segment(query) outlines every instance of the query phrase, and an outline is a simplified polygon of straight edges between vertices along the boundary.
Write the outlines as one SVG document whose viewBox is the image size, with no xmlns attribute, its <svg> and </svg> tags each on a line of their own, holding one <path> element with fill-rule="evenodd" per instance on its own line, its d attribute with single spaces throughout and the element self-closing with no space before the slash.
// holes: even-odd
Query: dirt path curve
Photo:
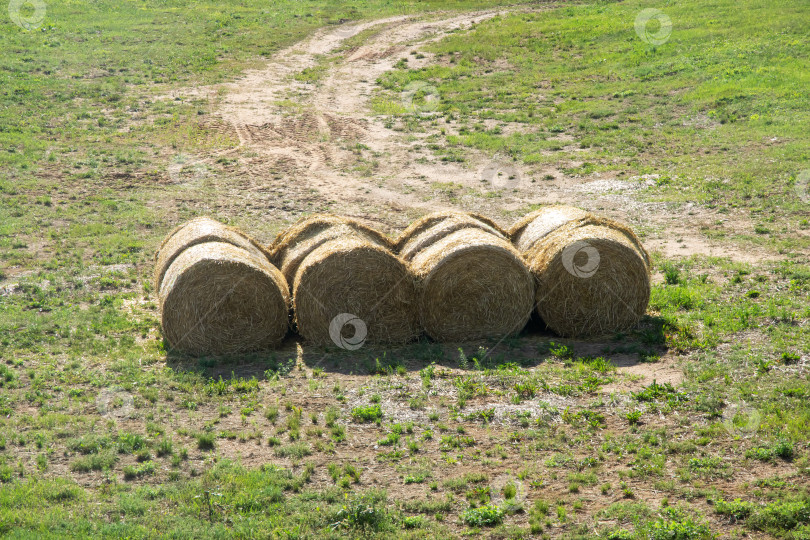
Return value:
<svg viewBox="0 0 810 540">
<path fill-rule="evenodd" d="M 403 136 L 370 115 L 370 97 L 378 77 L 392 68 L 412 47 L 440 39 L 451 32 L 470 27 L 474 23 L 497 15 L 499 11 L 484 11 L 434 19 L 400 16 L 318 31 L 307 39 L 276 53 L 265 68 L 246 72 L 242 78 L 225 87 L 226 93 L 218 114 L 235 128 L 240 140 L 240 150 L 255 153 L 252 164 L 260 169 L 293 172 L 310 188 L 318 190 L 324 197 L 344 203 L 364 202 L 400 210 L 407 208 L 435 209 L 443 207 L 403 184 L 407 179 L 420 179 L 423 185 L 474 174 L 460 167 L 447 166 L 441 171 L 415 164 L 412 144 L 403 144 Z M 368 39 L 360 46 L 328 58 L 322 68 L 319 63 L 340 48 L 347 39 L 364 31 L 370 31 Z M 373 179 L 353 173 L 364 150 L 376 161 Z M 314 84 L 296 79 L 307 70 L 325 69 L 325 75 Z"/>
<path fill-rule="evenodd" d="M 264 68 L 248 71 L 235 82 L 201 91 L 216 99 L 216 115 L 238 135 L 239 146 L 206 158 L 210 162 L 226 154 L 239 154 L 239 168 L 249 180 L 230 190 L 233 200 L 255 196 L 286 219 L 293 219 L 303 209 L 331 207 L 342 213 L 379 222 L 383 228 L 403 227 L 417 215 L 433 209 L 460 208 L 481 211 L 496 218 L 532 203 L 568 203 L 603 212 L 649 231 L 644 244 L 669 256 L 686 256 L 698 253 L 752 262 L 776 255 L 709 240 L 699 231 L 717 221 L 718 216 L 710 210 L 689 204 L 686 213 L 678 206 L 643 201 L 636 193 L 649 186 L 650 178 L 569 177 L 554 166 L 530 173 L 521 166 L 466 149 L 464 162 L 443 161 L 430 147 L 443 139 L 438 132 L 457 133 L 458 125 L 431 111 L 421 111 L 433 124 L 425 131 L 404 131 L 402 123 L 372 112 L 372 99 L 378 78 L 405 57 L 409 68 L 416 69 L 440 61 L 422 47 L 455 32 L 463 32 L 479 22 L 507 12 L 501 9 L 467 13 L 434 13 L 417 16 L 400 16 L 318 30 L 308 38 L 276 53 Z M 563 135 L 559 142 L 574 153 L 577 141 Z M 405 91 L 394 106 L 408 106 L 410 94 Z M 293 201 L 274 206 L 273 198 Z M 512 124 L 503 129 L 518 130 L 527 127 Z M 745 218 L 734 229 L 750 227 Z M 362 33 L 363 40 L 347 40 Z M 735 216 L 723 216 L 733 223 Z"/>
</svg>

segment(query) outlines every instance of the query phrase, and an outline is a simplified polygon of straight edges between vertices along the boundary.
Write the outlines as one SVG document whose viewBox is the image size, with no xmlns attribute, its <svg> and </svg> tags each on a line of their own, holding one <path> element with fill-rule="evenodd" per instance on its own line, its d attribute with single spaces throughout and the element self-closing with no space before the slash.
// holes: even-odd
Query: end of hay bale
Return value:
<svg viewBox="0 0 810 540">
<path fill-rule="evenodd" d="M 207 242 L 189 247 L 177 256 L 166 271 L 159 291 L 163 333 L 172 350 L 196 356 L 216 356 L 241 353 L 271 348 L 279 345 L 288 331 L 290 298 L 287 284 L 280 272 L 261 256 L 256 256 L 246 250 L 225 242 Z"/>
<path fill-rule="evenodd" d="M 296 273 L 293 283 L 294 311 L 298 332 L 310 342 L 321 345 L 343 345 L 335 334 L 334 324 L 343 325 L 339 318 L 348 314 L 361 321 L 364 335 L 354 335 L 355 343 L 404 343 L 415 339 L 420 331 L 416 309 L 414 278 L 405 263 L 383 246 L 372 243 L 360 236 L 354 235 L 330 239 L 317 247 L 303 259 Z"/>
<path fill-rule="evenodd" d="M 537 279 L 536 307 L 538 313 L 548 327 L 561 336 L 570 337 L 590 337 L 625 331 L 635 326 L 646 311 L 650 296 L 649 268 L 645 251 L 631 239 L 625 231 L 613 227 L 611 220 L 598 220 L 595 224 L 570 223 L 557 229 L 535 244 L 526 255 L 531 268 Z"/>
<path fill-rule="evenodd" d="M 464 341 L 503 337 L 520 332 L 525 326 L 532 312 L 534 300 L 534 281 L 521 256 L 501 234 L 477 220 L 473 222 L 451 218 L 433 222 L 433 227 L 425 230 L 405 242 L 403 249 L 409 251 L 411 267 L 419 279 L 418 284 L 419 307 L 421 322 L 427 334 L 437 341 Z"/>
<path fill-rule="evenodd" d="M 259 243 L 235 227 L 228 226 L 208 217 L 199 217 L 180 225 L 171 231 L 163 240 L 155 255 L 154 285 L 156 290 L 160 290 L 162 280 L 169 267 L 178 256 L 186 249 L 195 245 L 210 242 L 218 242 L 230 244 L 243 249 L 260 258 L 267 258 L 269 254 Z"/>
</svg>

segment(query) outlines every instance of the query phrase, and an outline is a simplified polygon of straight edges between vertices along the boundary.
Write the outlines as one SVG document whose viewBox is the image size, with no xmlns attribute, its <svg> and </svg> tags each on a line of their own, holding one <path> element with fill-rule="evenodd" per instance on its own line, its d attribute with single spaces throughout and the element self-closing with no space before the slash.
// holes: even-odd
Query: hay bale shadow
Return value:
<svg viewBox="0 0 810 540">
<path fill-rule="evenodd" d="M 668 351 L 665 346 L 667 322 L 659 316 L 644 316 L 636 328 L 627 333 L 587 340 L 561 338 L 549 330 L 540 318 L 534 315 L 524 330 L 518 335 L 499 340 L 492 339 L 467 342 L 439 343 L 424 337 L 416 342 L 404 345 L 381 345 L 365 344 L 360 349 L 351 351 L 338 348 L 312 345 L 298 335 L 289 335 L 277 349 L 246 354 L 214 357 L 193 357 L 170 351 L 166 357 L 167 366 L 175 370 L 193 372 L 216 379 L 221 376 L 226 379 L 232 376 L 262 380 L 278 375 L 284 376 L 297 367 L 310 370 L 319 369 L 332 374 L 365 376 L 379 374 L 414 373 L 432 364 L 446 368 L 473 371 L 477 369 L 493 369 L 510 362 L 526 368 L 536 367 L 556 357 L 554 352 L 565 346 L 577 357 L 605 356 L 618 367 L 626 367 L 650 361 L 648 356 L 655 354 L 662 356 Z M 466 366 L 460 360 L 462 350 L 467 359 Z"/>
<path fill-rule="evenodd" d="M 297 349 L 300 338 L 289 334 L 278 348 L 270 350 L 239 354 L 195 357 L 171 350 L 167 353 L 166 360 L 167 367 L 180 372 L 191 372 L 215 379 L 221 377 L 226 380 L 232 376 L 246 378 L 256 377 L 259 381 L 267 379 L 277 373 L 282 375 L 288 373 L 295 367 L 298 354 Z"/>
</svg>

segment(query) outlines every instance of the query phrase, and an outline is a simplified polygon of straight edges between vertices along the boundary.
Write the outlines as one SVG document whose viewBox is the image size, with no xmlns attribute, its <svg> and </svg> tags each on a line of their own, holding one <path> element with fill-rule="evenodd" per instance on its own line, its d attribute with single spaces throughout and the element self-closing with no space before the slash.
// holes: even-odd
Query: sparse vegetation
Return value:
<svg viewBox="0 0 810 540">
<path fill-rule="evenodd" d="M 376 422 L 382 419 L 383 415 L 381 407 L 377 404 L 372 406 L 362 407 L 357 407 L 352 410 L 352 417 L 354 421 L 367 423 L 368 422 Z"/>
<path fill-rule="evenodd" d="M 485 526 L 491 527 L 502 523 L 505 515 L 505 511 L 497 506 L 488 504 L 477 508 L 470 508 L 462 514 L 462 519 L 467 525 L 476 527 Z"/>
</svg>

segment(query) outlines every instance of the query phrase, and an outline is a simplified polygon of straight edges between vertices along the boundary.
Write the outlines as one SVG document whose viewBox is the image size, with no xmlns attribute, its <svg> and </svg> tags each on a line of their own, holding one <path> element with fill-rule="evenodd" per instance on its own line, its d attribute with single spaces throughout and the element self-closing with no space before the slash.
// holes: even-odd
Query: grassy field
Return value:
<svg viewBox="0 0 810 540">
<path fill-rule="evenodd" d="M 0 16 L 0 277 L 0 532 L 8 537 L 343 538 L 545 537 L 630 539 L 810 538 L 810 17 L 810 1 L 587 2 L 563 5 L 485 0 L 365 1 L 76 2 L 47 2 L 44 19 L 29 31 Z M 166 354 L 151 278 L 153 253 L 166 231 L 187 218 L 208 214 L 270 238 L 296 216 L 351 203 L 308 190 L 302 171 L 269 177 L 280 195 L 262 199 L 241 195 L 253 156 L 221 122 L 218 100 L 171 98 L 180 88 L 217 88 L 317 30 L 351 21 L 406 15 L 434 20 L 451 12 L 497 8 L 505 12 L 431 42 L 396 49 L 396 65 L 372 81 L 367 121 L 391 127 L 413 151 L 414 162 L 464 167 L 499 155 L 549 193 L 599 178 L 644 183 L 622 203 L 649 246 L 684 233 L 674 226 L 686 222 L 700 239 L 724 247 L 727 257 L 692 252 L 673 257 L 654 247 L 654 285 L 649 312 L 635 331 L 592 341 L 562 340 L 533 325 L 520 336 L 500 342 L 369 347 L 353 352 L 315 349 L 291 337 L 279 351 L 229 359 L 192 359 Z M 491 190 L 450 180 L 410 189 L 425 201 L 473 210 L 484 204 L 504 223 L 548 200 L 515 190 Z M 378 34 L 369 28 L 294 77 L 314 89 L 326 83 L 330 71 Z M 379 182 L 385 158 L 356 141 L 340 142 L 359 157 L 347 170 L 372 186 Z M 655 45 L 637 35 L 633 24 L 644 8 L 660 8 L 672 22 L 672 33 Z M 174 181 L 185 157 L 236 149 L 213 161 L 198 188 Z M 439 97 L 428 107 L 408 107 L 401 96 L 416 84 Z M 391 230 L 406 218 L 392 211 L 384 216 Z M 303 182 L 299 196 L 283 190 Z"/>
</svg>

